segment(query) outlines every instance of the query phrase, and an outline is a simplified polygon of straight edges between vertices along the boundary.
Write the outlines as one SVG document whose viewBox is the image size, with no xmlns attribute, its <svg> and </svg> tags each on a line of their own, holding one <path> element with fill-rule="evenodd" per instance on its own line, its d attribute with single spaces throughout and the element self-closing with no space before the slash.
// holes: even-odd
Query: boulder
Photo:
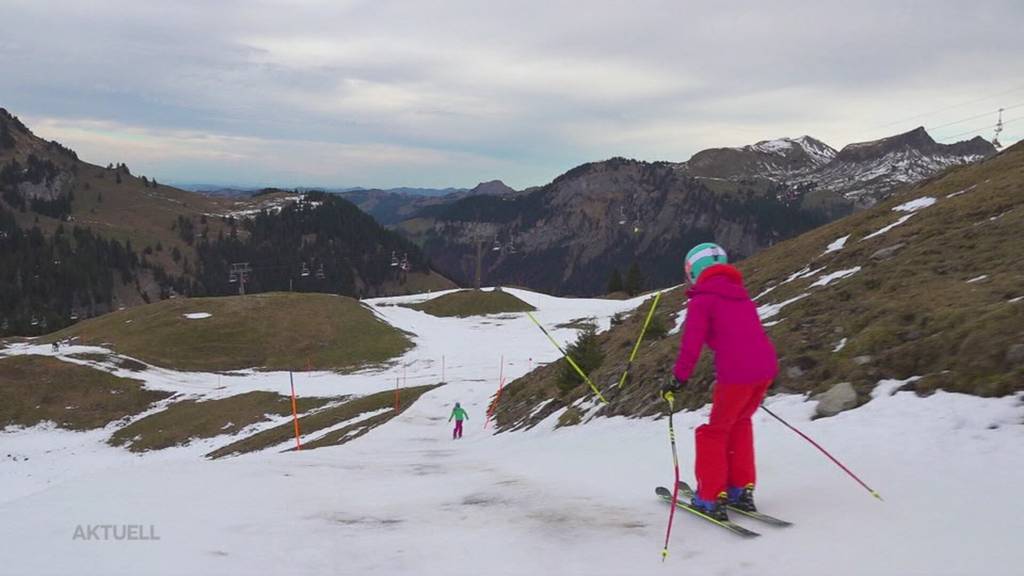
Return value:
<svg viewBox="0 0 1024 576">
<path fill-rule="evenodd" d="M 851 383 L 847 382 L 843 382 L 833 386 L 826 392 L 813 396 L 812 399 L 818 402 L 816 409 L 816 417 L 825 417 L 832 416 L 841 412 L 852 408 L 856 406 L 858 401 L 857 394 Z"/>
<path fill-rule="evenodd" d="M 1006 360 L 1011 365 L 1019 365 L 1024 364 L 1024 344 L 1017 344 L 1010 346 L 1006 354 Z"/>
<path fill-rule="evenodd" d="M 889 247 L 883 248 L 873 253 L 869 258 L 876 260 L 884 260 L 892 257 L 895 253 L 906 245 L 905 243 L 899 243 Z"/>
</svg>

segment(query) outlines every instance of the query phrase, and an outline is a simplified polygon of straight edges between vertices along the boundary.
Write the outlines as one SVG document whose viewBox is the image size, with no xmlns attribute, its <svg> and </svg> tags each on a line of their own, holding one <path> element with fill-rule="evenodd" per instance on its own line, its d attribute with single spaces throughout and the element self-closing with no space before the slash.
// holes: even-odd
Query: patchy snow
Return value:
<svg viewBox="0 0 1024 576">
<path fill-rule="evenodd" d="M 907 212 L 914 212 L 931 206 L 936 203 L 936 198 L 925 196 L 899 205 L 893 208 L 892 211 Z"/>
<path fill-rule="evenodd" d="M 970 279 L 965 282 L 967 283 L 974 283 L 982 281 L 988 278 L 988 274 L 983 274 L 976 277 Z"/>
<path fill-rule="evenodd" d="M 198 312 L 194 313 L 187 313 L 182 316 L 188 319 L 204 319 L 212 317 L 212 314 L 204 312 Z"/>
<path fill-rule="evenodd" d="M 861 270 L 860 265 L 853 268 L 842 270 L 823 276 L 813 283 L 812 282 L 811 287 L 826 286 L 836 280 L 846 278 L 855 274 Z"/>
<path fill-rule="evenodd" d="M 836 240 L 829 244 L 826 249 L 822 255 L 842 250 L 850 237 L 850 235 L 847 235 Z"/>
<path fill-rule="evenodd" d="M 1013 211 L 1015 209 L 1010 209 L 996 215 L 989 218 L 988 217 L 988 221 L 995 221 L 1003 217 Z"/>
<path fill-rule="evenodd" d="M 902 388 L 920 379 L 919 375 L 902 380 L 897 380 L 891 379 L 879 381 L 871 392 L 871 397 L 875 399 L 892 396 L 898 392 Z"/>
<path fill-rule="evenodd" d="M 757 308 L 760 319 L 763 321 L 774 317 L 786 306 L 810 295 L 808 293 L 804 293 L 783 302 L 774 304 L 763 305 Z"/>
<path fill-rule="evenodd" d="M 778 139 L 762 141 L 757 143 L 752 146 L 753 149 L 760 152 L 772 154 L 781 154 L 793 148 L 793 142 L 787 138 Z"/>
<path fill-rule="evenodd" d="M 903 224 L 911 218 L 915 214 L 911 213 L 901 217 L 895 222 L 880 229 L 873 233 L 868 235 L 861 239 L 861 241 L 866 240 L 882 235 L 886 233 L 894 228 Z"/>
<path fill-rule="evenodd" d="M 799 279 L 808 278 L 812 277 L 823 271 L 827 267 L 823 267 L 813 270 L 808 266 L 807 266 L 791 275 L 779 284 L 781 286 Z"/>
<path fill-rule="evenodd" d="M 775 290 L 779 285 L 772 285 L 767 288 L 756 296 L 752 298 L 754 301 L 758 301 L 763 297 Z"/>
<path fill-rule="evenodd" d="M 8 551 L 0 573 L 151 574 L 528 574 L 734 574 L 999 574 L 1024 563 L 1024 548 L 1015 544 L 1024 527 L 1024 502 L 1013 498 L 949 498 L 969 486 L 980 494 L 997 494 L 1024 482 L 1024 397 L 982 398 L 939 391 L 927 397 L 897 390 L 913 381 L 880 381 L 867 404 L 833 417 L 812 420 L 815 403 L 793 394 L 768 397 L 765 405 L 826 447 L 887 499 L 877 502 L 811 446 L 762 412 L 756 415 L 760 508 L 796 522 L 784 530 L 738 519 L 764 536 L 746 542 L 685 514 L 676 514 L 669 559 L 663 565 L 660 552 L 669 509 L 652 495 L 654 486 L 670 484 L 673 476 L 665 419 L 600 418 L 578 427 L 553 429 L 564 407 L 530 431 L 498 434 L 482 430 L 486 407 L 497 386 L 500 354 L 505 354 L 504 374 L 512 380 L 534 364 L 558 360 L 558 353 L 522 314 L 469 318 L 436 318 L 380 299 L 369 305 L 394 325 L 414 333 L 417 346 L 393 365 L 348 375 L 317 373 L 295 375 L 300 395 L 336 395 L 389 389 L 405 367 L 410 384 L 438 381 L 441 354 L 446 354 L 448 384 L 429 392 L 397 418 L 344 446 L 286 453 L 271 450 L 211 462 L 200 457 L 226 438 L 137 456 L 104 443 L 111 430 L 69 432 L 46 426 L 0 431 L 0 537 Z M 151 386 L 206 398 L 256 389 L 287 390 L 287 374 L 244 371 L 223 375 L 149 370 L 131 373 Z M 562 344 L 577 333 L 555 325 L 592 316 L 605 328 L 612 316 L 644 302 L 564 299 L 508 289 L 538 308 L 537 316 Z M 77 525 L 136 524 L 153 530 L 159 541 L 74 541 Z M 675 416 L 682 475 L 692 481 L 692 430 L 707 419 L 708 407 Z M 452 441 L 447 416 L 457 400 L 469 411 L 464 440 Z M 3 349 L 2 354 L 47 353 L 48 347 L 29 344 Z M 807 294 L 759 309 L 768 317 Z M 579 408 L 590 414 L 596 405 L 586 398 Z M 69 354 L 100 347 L 69 346 Z"/>
<path fill-rule="evenodd" d="M 977 184 L 976 184 L 967 188 L 951 193 L 946 196 L 947 199 L 956 197 L 963 194 L 967 193 L 976 188 Z"/>
<path fill-rule="evenodd" d="M 1024 296 L 1020 296 L 1022 297 L 1016 297 L 1009 300 L 1008 299 L 1008 303 L 1015 303 L 1024 300 Z"/>
<path fill-rule="evenodd" d="M 846 345 L 848 341 L 849 340 L 845 337 L 839 341 L 833 349 L 833 352 L 838 352 L 842 350 Z"/>
</svg>

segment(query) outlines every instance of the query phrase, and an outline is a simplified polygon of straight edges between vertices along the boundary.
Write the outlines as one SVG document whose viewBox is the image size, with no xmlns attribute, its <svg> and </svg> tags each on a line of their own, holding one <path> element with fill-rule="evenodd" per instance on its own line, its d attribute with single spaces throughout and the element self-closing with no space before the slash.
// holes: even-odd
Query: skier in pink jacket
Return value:
<svg viewBox="0 0 1024 576">
<path fill-rule="evenodd" d="M 754 511 L 753 493 L 756 477 L 751 417 L 759 406 L 778 371 L 776 352 L 760 321 L 756 306 L 745 289 L 741 272 L 728 264 L 725 250 L 713 243 L 704 243 L 693 248 L 686 257 L 686 277 L 691 286 L 687 292 L 689 299 L 679 354 L 673 370 L 674 382 L 667 383 L 662 392 L 678 392 L 691 376 L 705 343 L 714 353 L 716 379 L 709 422 L 696 429 L 696 475 L 698 486 L 692 504 L 715 518 L 727 519 L 726 504 Z"/>
</svg>

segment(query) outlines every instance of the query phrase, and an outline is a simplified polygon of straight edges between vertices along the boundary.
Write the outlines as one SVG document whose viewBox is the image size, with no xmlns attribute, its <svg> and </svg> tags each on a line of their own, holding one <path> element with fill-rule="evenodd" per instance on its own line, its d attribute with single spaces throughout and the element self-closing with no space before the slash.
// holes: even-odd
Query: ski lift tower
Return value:
<svg viewBox="0 0 1024 576">
<path fill-rule="evenodd" d="M 229 283 L 239 283 L 239 295 L 245 295 L 245 285 L 249 280 L 252 270 L 251 265 L 247 262 L 240 262 L 236 263 L 232 263 L 229 270 Z"/>
<path fill-rule="evenodd" d="M 998 112 L 998 120 L 995 129 L 994 136 L 992 140 L 992 145 L 997 149 L 1001 149 L 1002 145 L 999 141 L 999 136 L 1003 130 L 1003 124 L 1002 115 L 1004 108 L 1000 108 Z"/>
</svg>

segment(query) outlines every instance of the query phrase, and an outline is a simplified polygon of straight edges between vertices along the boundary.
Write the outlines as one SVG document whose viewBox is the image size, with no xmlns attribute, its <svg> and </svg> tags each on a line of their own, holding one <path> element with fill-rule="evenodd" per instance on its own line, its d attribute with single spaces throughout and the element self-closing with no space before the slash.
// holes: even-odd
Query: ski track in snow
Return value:
<svg viewBox="0 0 1024 576">
<path fill-rule="evenodd" d="M 1024 395 L 995 399 L 940 392 L 924 398 L 899 389 L 910 381 L 881 381 L 867 404 L 834 417 L 812 420 L 815 404 L 798 395 L 771 396 L 765 404 L 834 453 L 886 499 L 875 500 L 812 447 L 762 412 L 756 415 L 760 508 L 796 523 L 781 530 L 742 518 L 737 521 L 764 534 L 747 542 L 699 520 L 677 513 L 668 563 L 662 564 L 660 553 L 669 509 L 653 496 L 654 487 L 672 482 L 666 419 L 597 418 L 584 426 L 553 430 L 560 410 L 530 431 L 495 435 L 482 429 L 487 404 L 497 387 L 499 354 L 506 354 L 505 375 L 511 380 L 537 364 L 558 360 L 558 353 L 521 314 L 446 320 L 389 304 L 426 298 L 407 297 L 370 301 L 372 308 L 395 325 L 416 334 L 416 347 L 395 364 L 351 375 L 320 373 L 295 375 L 300 395 L 364 394 L 391 387 L 406 365 L 411 384 L 435 382 L 445 353 L 447 385 L 429 392 L 396 419 L 345 446 L 282 454 L 272 450 L 215 461 L 200 456 L 232 439 L 224 437 L 139 456 L 104 444 L 112 429 L 73 433 L 44 426 L 0 432 L 0 535 L 7 550 L 0 574 L 360 574 L 472 575 L 555 574 L 787 574 L 1001 574 L 1024 563 L 1024 548 L 1015 544 L 1024 527 L 1024 506 L 1019 499 L 984 497 L 1024 483 Z M 217 398 L 256 389 L 287 391 L 287 374 L 244 371 L 223 376 L 152 369 L 138 374 L 152 387 Z M 612 315 L 644 302 L 561 299 L 523 291 L 508 290 L 539 308 L 536 317 L 564 344 L 576 331 L 554 327 L 577 318 L 594 316 L 605 330 Z M 161 538 L 155 541 L 75 541 L 72 537 L 78 524 L 141 524 Z M 681 472 L 692 482 L 693 429 L 708 418 L 706 408 L 676 415 Z M 469 411 L 464 440 L 452 441 L 447 417 L 455 400 Z M 23 345 L 2 353 L 47 353 L 50 347 Z M 598 405 L 585 397 L 580 408 L 591 414 Z M 786 303 L 762 307 L 777 314 Z M 962 497 L 967 486 L 978 498 Z"/>
</svg>

